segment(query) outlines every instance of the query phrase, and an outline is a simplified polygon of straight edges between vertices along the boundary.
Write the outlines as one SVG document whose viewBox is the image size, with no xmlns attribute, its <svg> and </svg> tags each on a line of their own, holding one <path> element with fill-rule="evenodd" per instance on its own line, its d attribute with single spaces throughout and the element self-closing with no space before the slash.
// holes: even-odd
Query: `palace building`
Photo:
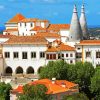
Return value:
<svg viewBox="0 0 100 100">
<path fill-rule="evenodd" d="M 5 24 L 6 29 L 4 30 L 2 35 L 0 35 L 0 73 L 4 75 L 29 74 L 37 74 L 40 70 L 40 68 L 47 64 L 50 61 L 55 61 L 61 59 L 65 60 L 68 63 L 73 64 L 78 61 L 82 61 L 83 62 L 87 61 L 92 63 L 94 67 L 96 67 L 100 65 L 100 40 L 90 40 L 86 21 L 84 5 L 82 5 L 81 12 L 81 16 L 79 21 L 79 19 L 76 5 L 75 4 L 73 11 L 72 19 L 71 20 L 71 24 L 52 24 L 47 20 L 43 19 L 43 20 L 36 18 L 26 18 L 22 15 L 21 14 L 17 14 L 11 19 L 7 22 Z"/>
</svg>

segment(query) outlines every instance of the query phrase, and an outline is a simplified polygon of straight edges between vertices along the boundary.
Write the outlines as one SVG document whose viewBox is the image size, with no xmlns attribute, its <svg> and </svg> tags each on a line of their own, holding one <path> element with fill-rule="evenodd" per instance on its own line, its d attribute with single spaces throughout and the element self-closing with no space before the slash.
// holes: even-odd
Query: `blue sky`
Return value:
<svg viewBox="0 0 100 100">
<path fill-rule="evenodd" d="M 76 4 L 78 9 L 79 15 L 80 17 L 80 9 L 82 4 L 82 0 L 0 0 L 0 26 L 4 25 L 5 21 L 6 22 L 15 15 L 17 14 L 15 13 L 22 13 L 25 17 L 32 18 L 37 18 L 46 19 L 50 20 L 51 23 L 70 23 L 72 15 L 73 5 Z M 100 0 L 85 0 L 85 3 L 86 13 L 88 25 L 100 25 Z"/>
</svg>

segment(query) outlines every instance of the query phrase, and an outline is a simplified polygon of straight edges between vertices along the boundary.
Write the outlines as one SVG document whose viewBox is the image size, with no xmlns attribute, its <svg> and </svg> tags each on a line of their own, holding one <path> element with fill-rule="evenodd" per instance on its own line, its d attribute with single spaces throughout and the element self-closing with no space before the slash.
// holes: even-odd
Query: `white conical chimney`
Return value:
<svg viewBox="0 0 100 100">
<path fill-rule="evenodd" d="M 87 25 L 85 14 L 84 2 L 81 8 L 81 10 L 80 23 L 81 27 L 83 36 L 84 39 L 88 39 L 89 38 L 89 34 L 88 30 Z"/>
<path fill-rule="evenodd" d="M 70 36 L 69 34 L 70 38 L 69 36 L 69 41 L 75 41 L 83 39 L 82 38 L 82 34 L 81 27 L 79 21 L 77 10 L 76 5 L 74 5 L 73 13 L 70 27 Z"/>
</svg>

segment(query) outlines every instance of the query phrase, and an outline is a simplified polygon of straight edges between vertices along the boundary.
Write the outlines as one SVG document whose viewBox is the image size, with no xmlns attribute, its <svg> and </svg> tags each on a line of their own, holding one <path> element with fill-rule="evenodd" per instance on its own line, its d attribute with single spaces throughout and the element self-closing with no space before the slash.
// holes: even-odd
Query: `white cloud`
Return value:
<svg viewBox="0 0 100 100">
<path fill-rule="evenodd" d="M 6 6 L 0 5 L 0 10 L 3 10 L 5 7 Z"/>
<path fill-rule="evenodd" d="M 96 14 L 100 15 L 100 12 L 99 12 Z"/>
</svg>

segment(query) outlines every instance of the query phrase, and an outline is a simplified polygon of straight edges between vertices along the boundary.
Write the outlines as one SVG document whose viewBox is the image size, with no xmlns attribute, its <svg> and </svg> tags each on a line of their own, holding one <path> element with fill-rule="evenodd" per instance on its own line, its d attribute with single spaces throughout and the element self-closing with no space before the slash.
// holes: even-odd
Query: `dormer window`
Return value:
<svg viewBox="0 0 100 100">
<path fill-rule="evenodd" d="M 25 28 L 27 26 L 25 22 Z"/>
<path fill-rule="evenodd" d="M 20 28 L 22 25 L 22 23 L 20 23 Z"/>
<path fill-rule="evenodd" d="M 30 23 L 30 26 L 33 27 L 33 23 Z"/>
</svg>

